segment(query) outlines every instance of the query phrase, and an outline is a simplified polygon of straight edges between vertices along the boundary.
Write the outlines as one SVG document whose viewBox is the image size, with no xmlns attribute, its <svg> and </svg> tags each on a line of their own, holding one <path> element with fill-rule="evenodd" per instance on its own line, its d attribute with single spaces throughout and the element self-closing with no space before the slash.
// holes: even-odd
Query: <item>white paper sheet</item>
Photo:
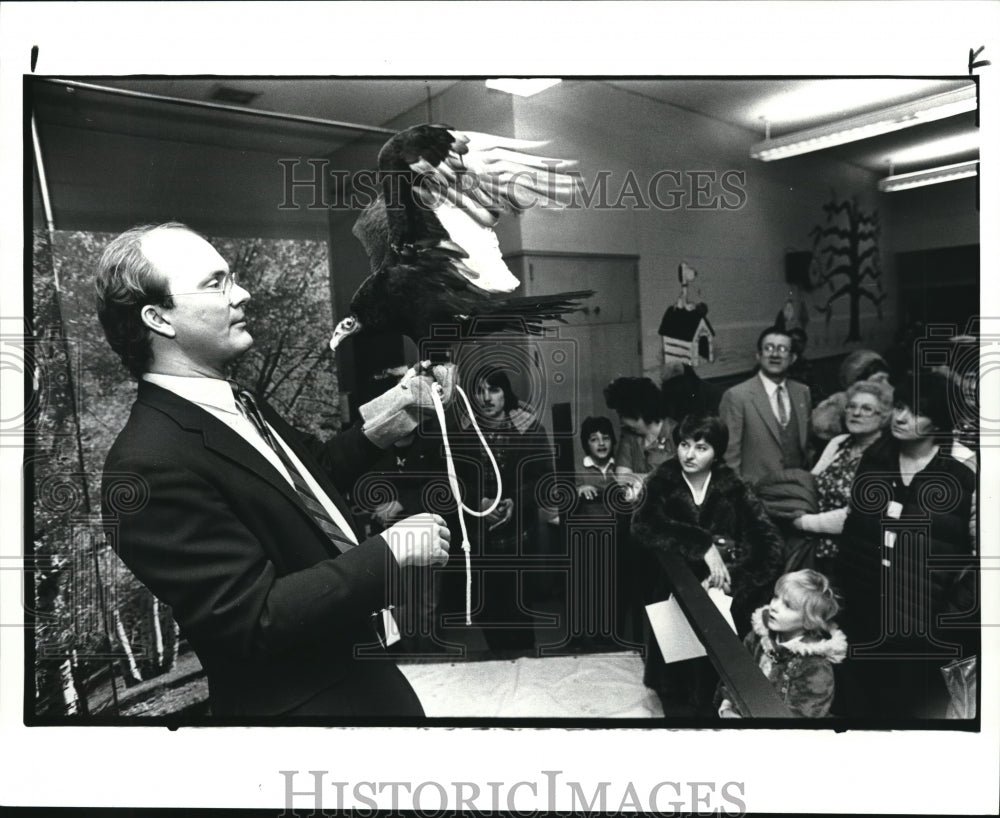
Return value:
<svg viewBox="0 0 1000 818">
<path fill-rule="evenodd" d="M 692 629 L 678 603 L 673 595 L 666 600 L 646 605 L 646 612 L 665 663 L 672 663 L 707 655 L 704 647 Z M 709 588 L 708 595 L 735 633 L 736 629 L 730 612 L 732 598 L 717 588 Z"/>
</svg>

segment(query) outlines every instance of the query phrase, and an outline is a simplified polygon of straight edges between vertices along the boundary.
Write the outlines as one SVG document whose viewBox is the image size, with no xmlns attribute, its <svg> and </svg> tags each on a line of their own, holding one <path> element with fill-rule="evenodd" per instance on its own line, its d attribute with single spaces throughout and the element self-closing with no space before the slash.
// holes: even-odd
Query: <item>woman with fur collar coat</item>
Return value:
<svg viewBox="0 0 1000 818">
<path fill-rule="evenodd" d="M 766 605 L 755 610 L 751 618 L 751 631 L 743 642 L 764 674 L 793 714 L 798 717 L 815 718 L 828 716 L 834 693 L 834 676 L 833 665 L 842 662 L 846 656 L 848 644 L 845 634 L 835 625 L 830 624 L 827 631 L 810 631 L 784 642 L 779 641 L 778 634 L 768 628 L 769 611 Z M 726 710 L 735 711 L 724 685 L 720 685 L 718 697 L 720 701 L 720 716 Z"/>
<path fill-rule="evenodd" d="M 716 416 L 687 416 L 674 431 L 679 456 L 661 464 L 649 477 L 632 520 L 632 543 L 647 552 L 640 572 L 643 600 L 647 603 L 665 600 L 672 589 L 653 553 L 660 549 L 685 556 L 697 578 L 732 594 L 731 614 L 741 639 L 750 629 L 750 614 L 767 600 L 781 571 L 783 544 L 779 533 L 757 498 L 722 460 L 729 439 L 726 427 Z M 712 700 L 718 677 L 707 657 L 666 665 L 653 636 L 647 633 L 644 684 L 657 692 L 666 716 L 714 716 Z"/>
<path fill-rule="evenodd" d="M 740 638 L 750 630 L 750 614 L 768 598 L 775 581 L 781 572 L 783 544 L 779 533 L 756 496 L 723 461 L 717 452 L 704 500 L 697 506 L 676 457 L 660 465 L 648 480 L 644 497 L 632 520 L 632 535 L 634 543 L 645 549 L 662 549 L 683 555 L 689 562 L 698 579 L 704 579 L 709 573 L 705 560 L 706 553 L 713 545 L 717 547 L 729 571 L 733 618 Z"/>
</svg>

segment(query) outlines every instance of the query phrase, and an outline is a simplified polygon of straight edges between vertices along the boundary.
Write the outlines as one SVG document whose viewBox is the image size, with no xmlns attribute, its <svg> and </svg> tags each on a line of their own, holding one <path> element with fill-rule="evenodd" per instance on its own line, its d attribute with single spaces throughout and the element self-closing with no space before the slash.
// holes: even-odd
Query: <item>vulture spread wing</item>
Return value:
<svg viewBox="0 0 1000 818">
<path fill-rule="evenodd" d="M 330 344 L 333 349 L 347 336 L 363 331 L 404 333 L 417 341 L 429 337 L 435 324 L 469 325 L 487 317 L 490 331 L 540 332 L 544 321 L 561 319 L 593 291 L 580 291 L 533 297 L 504 297 L 520 283 L 504 263 L 493 227 L 504 213 L 519 212 L 534 206 L 559 207 L 566 204 L 579 180 L 566 172 L 569 162 L 526 152 L 546 144 L 461 131 L 438 125 L 420 125 L 399 133 L 385 144 L 379 154 L 380 195 L 359 217 L 353 232 L 361 240 L 370 258 L 371 272 L 351 298 L 351 314 L 339 323 Z"/>
</svg>

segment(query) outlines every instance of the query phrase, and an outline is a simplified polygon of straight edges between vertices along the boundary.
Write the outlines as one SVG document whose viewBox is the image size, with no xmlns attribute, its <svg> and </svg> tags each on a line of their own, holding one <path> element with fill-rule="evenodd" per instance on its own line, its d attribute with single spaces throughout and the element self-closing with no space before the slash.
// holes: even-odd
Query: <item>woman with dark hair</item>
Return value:
<svg viewBox="0 0 1000 818">
<path fill-rule="evenodd" d="M 919 373 L 897 386 L 889 437 L 867 449 L 857 469 L 836 563 L 845 605 L 841 623 L 853 647 L 854 660 L 845 665 L 844 694 L 836 709 L 841 715 L 872 716 L 944 717 L 949 698 L 940 670 L 960 649 L 963 656 L 977 653 L 978 631 L 971 619 L 975 603 L 976 545 L 974 522 L 976 479 L 974 468 L 952 456 L 950 442 L 952 425 L 947 379 L 934 373 Z M 947 561 L 934 571 L 934 561 Z"/>
<path fill-rule="evenodd" d="M 541 479 L 555 472 L 554 452 L 545 428 L 533 411 L 518 398 L 505 371 L 493 368 L 475 380 L 473 394 L 473 405 L 477 421 L 499 468 L 501 479 L 501 499 L 493 512 L 481 519 L 468 518 L 473 553 L 479 552 L 489 559 L 489 569 L 481 573 L 482 594 L 478 615 L 487 643 L 495 654 L 527 653 L 534 649 L 533 623 L 518 603 L 526 598 L 523 554 L 545 554 L 546 521 L 541 518 L 550 513 L 541 504 L 536 490 Z M 466 505 L 484 510 L 492 504 L 498 493 L 497 477 L 487 455 L 476 439 L 468 445 L 458 463 L 468 495 Z M 466 418 L 462 421 L 463 431 L 472 432 L 471 422 Z"/>
<path fill-rule="evenodd" d="M 674 456 L 675 450 L 671 435 L 676 423 L 668 417 L 666 402 L 661 391 L 648 377 L 619 377 L 603 390 L 608 409 L 618 412 L 622 435 L 615 453 L 615 474 L 620 483 L 626 487 L 629 499 L 636 499 L 641 491 L 642 483 L 658 465 Z"/>
<path fill-rule="evenodd" d="M 718 587 L 733 597 L 731 612 L 741 639 L 750 629 L 751 612 L 769 600 L 771 590 L 781 571 L 782 539 L 759 501 L 723 460 L 729 437 L 726 425 L 716 416 L 687 416 L 673 432 L 678 456 L 659 465 L 646 482 L 646 492 L 632 519 L 632 538 L 642 549 L 667 551 L 683 556 L 706 587 Z M 665 666 L 655 640 L 647 637 L 647 661 L 644 682 L 659 694 L 666 715 L 713 715 L 712 697 L 718 678 L 707 657 Z M 667 597 L 670 585 L 652 554 L 647 561 L 645 600 L 658 601 Z"/>
</svg>

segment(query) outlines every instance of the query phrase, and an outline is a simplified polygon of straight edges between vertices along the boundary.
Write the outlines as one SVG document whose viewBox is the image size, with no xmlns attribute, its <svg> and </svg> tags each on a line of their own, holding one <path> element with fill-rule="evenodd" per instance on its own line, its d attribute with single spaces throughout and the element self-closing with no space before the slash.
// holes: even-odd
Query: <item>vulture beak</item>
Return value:
<svg viewBox="0 0 1000 818">
<path fill-rule="evenodd" d="M 335 354 L 337 348 L 344 339 L 360 331 L 362 326 L 355 316 L 348 316 L 340 321 L 335 328 L 329 344 L 331 349 Z"/>
</svg>

